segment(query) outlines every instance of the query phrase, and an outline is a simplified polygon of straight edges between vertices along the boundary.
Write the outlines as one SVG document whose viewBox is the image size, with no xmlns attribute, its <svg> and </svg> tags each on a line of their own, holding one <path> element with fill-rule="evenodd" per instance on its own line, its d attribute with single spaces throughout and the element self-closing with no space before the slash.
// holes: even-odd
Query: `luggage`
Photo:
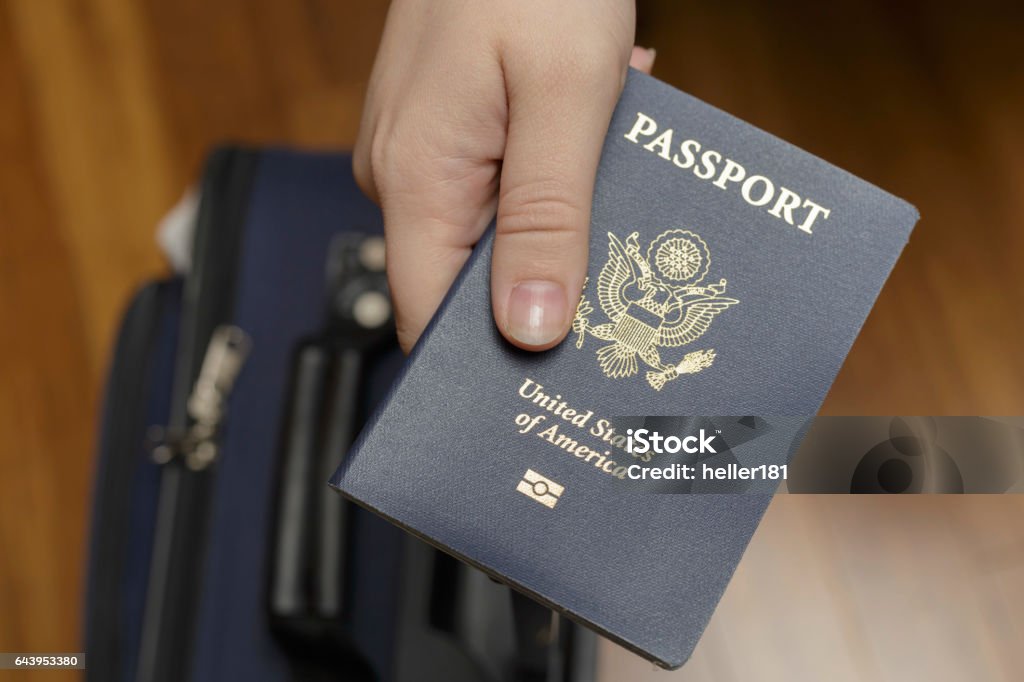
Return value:
<svg viewBox="0 0 1024 682">
<path fill-rule="evenodd" d="M 136 294 L 123 319 L 107 383 L 96 473 L 86 600 L 87 679 L 156 682 L 319 680 L 572 681 L 593 679 L 595 637 L 361 509 L 344 502 L 325 483 L 371 409 L 389 387 L 403 360 L 395 342 L 384 278 L 380 215 L 355 187 L 348 156 L 225 147 L 211 155 L 203 179 L 188 274 L 144 285 Z"/>
</svg>

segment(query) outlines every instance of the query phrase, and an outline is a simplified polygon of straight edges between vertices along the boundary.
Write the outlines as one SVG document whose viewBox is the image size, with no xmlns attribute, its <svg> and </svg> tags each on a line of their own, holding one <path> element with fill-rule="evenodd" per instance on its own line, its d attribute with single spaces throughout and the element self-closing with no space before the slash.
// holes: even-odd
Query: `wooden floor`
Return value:
<svg viewBox="0 0 1024 682">
<path fill-rule="evenodd" d="M 133 286 L 165 269 L 152 239 L 154 224 L 194 178 L 208 146 L 222 140 L 276 142 L 315 147 L 342 147 L 354 141 L 366 81 L 386 7 L 370 0 L 0 0 L 0 651 L 78 650 L 82 572 L 98 396 L 118 315 Z M 1024 359 L 1020 338 L 1024 305 L 1024 57 L 1019 50 L 1024 16 L 974 1 L 945 11 L 936 3 L 844 2 L 718 3 L 641 2 L 638 42 L 658 48 L 655 75 L 913 201 L 924 217 L 825 403 L 828 414 L 1020 414 L 1024 409 Z M 671 680 L 1024 680 L 1024 498 L 1002 497 L 889 499 L 778 497 L 690 665 Z M 604 680 L 624 680 L 649 667 L 606 647 Z M 50 678 L 18 673 L 17 680 Z"/>
</svg>

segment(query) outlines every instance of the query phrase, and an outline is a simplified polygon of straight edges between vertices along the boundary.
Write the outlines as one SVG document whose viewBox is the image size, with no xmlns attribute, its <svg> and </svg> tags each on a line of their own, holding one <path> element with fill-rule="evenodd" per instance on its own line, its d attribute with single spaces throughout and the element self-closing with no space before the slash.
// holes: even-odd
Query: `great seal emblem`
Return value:
<svg viewBox="0 0 1024 682">
<path fill-rule="evenodd" d="M 679 362 L 665 364 L 658 349 L 686 346 L 703 336 L 719 313 L 738 303 L 737 299 L 725 297 L 726 279 L 721 279 L 717 284 L 699 285 L 710 269 L 710 251 L 701 236 L 687 230 L 675 229 L 664 232 L 649 244 L 646 255 L 641 255 L 637 232 L 633 233 L 623 242 L 609 231 L 609 257 L 598 277 L 597 292 L 599 303 L 610 322 L 592 325 L 588 317 L 594 310 L 584 291 L 577 308 L 572 330 L 577 334 L 576 347 L 581 349 L 587 334 L 610 343 L 597 349 L 598 364 L 608 378 L 623 378 L 635 375 L 638 370 L 638 357 L 653 369 L 646 373 L 646 380 L 656 391 L 680 375 L 702 371 L 715 361 L 715 349 L 696 350 L 684 355 Z"/>
</svg>

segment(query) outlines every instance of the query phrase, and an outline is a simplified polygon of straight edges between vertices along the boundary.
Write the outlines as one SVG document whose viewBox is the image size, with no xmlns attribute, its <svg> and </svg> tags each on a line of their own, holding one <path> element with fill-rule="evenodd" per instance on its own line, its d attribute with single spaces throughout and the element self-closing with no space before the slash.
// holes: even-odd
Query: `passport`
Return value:
<svg viewBox="0 0 1024 682">
<path fill-rule="evenodd" d="M 683 415 L 759 415 L 707 423 L 718 440 L 734 440 L 727 462 L 715 448 L 724 475 L 747 463 L 784 465 L 807 418 L 815 414 L 919 216 L 913 206 L 826 162 L 644 74 L 631 70 L 604 143 L 593 196 L 589 272 L 569 338 L 543 354 L 520 351 L 504 341 L 493 322 L 489 291 L 493 228 L 483 237 L 408 359 L 398 379 L 330 481 L 343 494 L 403 528 L 665 668 L 682 666 L 697 643 L 772 496 L 777 480 L 745 486 L 633 486 L 629 467 L 654 464 L 628 452 L 624 425 Z M 738 439 L 731 434 L 743 425 L 767 436 Z"/>
</svg>

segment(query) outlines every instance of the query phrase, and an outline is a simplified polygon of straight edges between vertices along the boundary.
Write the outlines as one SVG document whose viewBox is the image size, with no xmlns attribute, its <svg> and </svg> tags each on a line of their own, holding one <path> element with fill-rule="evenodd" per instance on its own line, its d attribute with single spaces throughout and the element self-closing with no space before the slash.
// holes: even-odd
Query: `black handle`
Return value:
<svg viewBox="0 0 1024 682">
<path fill-rule="evenodd" d="M 358 431 L 359 419 L 359 399 L 364 359 L 362 352 L 346 347 L 336 352 L 334 359 L 334 374 L 325 422 L 326 431 L 319 453 L 315 488 L 318 499 L 318 530 L 317 555 L 313 571 L 313 610 L 322 618 L 341 618 L 344 603 L 344 590 L 347 574 L 344 548 L 348 534 L 349 504 L 335 491 L 328 486 L 327 482 L 350 447 Z"/>
<path fill-rule="evenodd" d="M 313 542 L 312 526 L 309 521 L 313 511 L 318 443 L 317 431 L 320 424 L 321 407 L 327 386 L 330 355 L 321 345 L 309 344 L 301 347 L 297 352 L 293 368 L 292 387 L 288 402 L 289 410 L 282 446 L 278 504 L 271 569 L 269 605 L 271 614 L 275 619 L 292 619 L 308 616 L 309 601 L 306 583 Z"/>
</svg>

